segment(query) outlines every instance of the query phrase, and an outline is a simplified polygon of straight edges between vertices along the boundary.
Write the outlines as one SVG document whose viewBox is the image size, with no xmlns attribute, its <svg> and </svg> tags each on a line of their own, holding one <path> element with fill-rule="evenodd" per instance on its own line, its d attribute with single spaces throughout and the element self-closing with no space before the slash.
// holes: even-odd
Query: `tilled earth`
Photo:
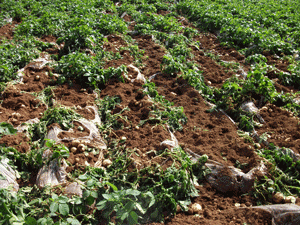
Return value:
<svg viewBox="0 0 300 225">
<path fill-rule="evenodd" d="M 157 158 L 154 153 L 164 147 L 159 143 L 172 138 L 166 126 L 148 123 L 141 126 L 139 121 L 149 119 L 152 104 L 147 95 L 143 95 L 143 83 L 139 81 L 132 82 L 127 79 L 124 83 L 111 79 L 101 90 L 99 97 L 91 90 L 85 89 L 76 83 L 72 86 L 66 84 L 62 85 L 56 85 L 56 77 L 50 77 L 49 72 L 56 73 L 50 66 L 46 66 L 41 69 L 36 69 L 28 64 L 24 69 L 23 82 L 16 84 L 10 84 L 1 96 L 0 113 L 0 122 L 7 121 L 15 127 L 26 121 L 34 119 L 40 119 L 48 106 L 37 97 L 47 88 L 52 92 L 50 101 L 55 105 L 60 105 L 70 107 L 76 107 L 76 112 L 88 119 L 95 119 L 95 114 L 84 107 L 93 106 L 97 98 L 102 99 L 106 96 L 117 96 L 122 100 L 112 113 L 117 113 L 128 107 L 122 114 L 119 122 L 123 124 L 123 129 L 116 130 L 110 134 L 110 138 L 120 139 L 126 137 L 126 147 L 131 149 L 138 154 L 133 155 L 136 167 L 141 168 L 157 163 L 161 164 L 165 163 L 165 159 Z M 197 91 L 186 82 L 180 75 L 172 76 L 162 73 L 160 66 L 166 49 L 153 42 L 151 36 L 139 35 L 131 37 L 137 42 L 139 49 L 144 50 L 143 68 L 140 70 L 146 79 L 156 74 L 152 80 L 157 88 L 158 92 L 177 107 L 183 107 L 188 122 L 183 125 L 183 129 L 174 133 L 183 150 L 188 150 L 200 155 L 206 154 L 211 159 L 229 166 L 244 165 L 242 169 L 245 173 L 257 166 L 262 159 L 256 153 L 256 147 L 238 135 L 238 128 L 227 116 L 220 112 L 210 111 L 211 107 Z M 205 182 L 197 187 L 200 196 L 195 198 L 191 202 L 202 204 L 203 213 L 195 215 L 184 212 L 180 212 L 173 217 L 166 217 L 165 224 L 271 224 L 271 217 L 267 212 L 247 208 L 256 205 L 256 199 L 250 195 L 222 194 Z M 220 59 L 240 64 L 241 68 L 247 72 L 250 68 L 244 61 L 245 57 L 235 50 L 221 46 L 218 40 L 213 34 L 202 33 L 194 39 L 201 43 L 202 49 L 193 48 L 194 59 L 202 69 L 206 83 L 215 87 L 219 87 L 229 78 L 235 74 L 233 70 L 225 67 L 204 53 L 209 52 L 220 55 Z M 269 141 L 280 147 L 287 147 L 299 154 L 299 142 L 300 134 L 299 119 L 289 112 L 274 105 L 267 105 L 259 110 L 266 123 L 262 127 L 257 129 L 259 136 L 266 133 L 270 135 Z M 14 147 L 19 151 L 23 153 L 30 151 L 30 140 L 25 133 L 20 132 L 16 136 L 12 135 L 3 136 L 0 140 L 0 144 Z M 86 161 L 92 166 L 97 160 L 99 155 L 90 154 L 86 155 L 80 152 L 70 153 L 69 161 L 72 165 L 68 172 L 84 166 Z M 135 78 L 137 74 L 135 70 L 127 66 L 134 63 L 134 59 L 127 50 L 120 51 L 123 59 L 107 61 L 104 68 L 126 65 L 129 78 Z M 120 47 L 126 47 L 126 43 L 121 36 L 107 36 L 108 41 L 103 48 L 108 51 L 118 52 Z M 61 132 L 59 138 L 61 139 L 71 137 L 82 137 L 89 134 L 89 130 L 78 131 L 79 124 L 74 123 L 75 133 Z M 0 28 L 0 36 L 9 39 L 13 38 L 13 28 L 17 21 Z M 268 63 L 275 65 L 279 69 L 285 71 L 288 65 L 286 61 L 278 61 L 266 53 Z M 286 87 L 277 82 L 276 88 L 285 92 L 298 91 L 294 88 Z M 56 42 L 55 37 L 48 36 L 41 39 L 46 42 Z M 57 54 L 56 49 L 46 49 L 44 53 Z M 124 19 L 129 23 L 131 18 L 127 15 Z M 277 78 L 275 74 L 267 74 L 271 78 Z M 27 183 L 25 184 L 20 181 L 20 185 L 33 185 Z M 66 141 L 66 147 L 72 147 Z M 184 25 L 189 26 L 188 21 Z"/>
</svg>

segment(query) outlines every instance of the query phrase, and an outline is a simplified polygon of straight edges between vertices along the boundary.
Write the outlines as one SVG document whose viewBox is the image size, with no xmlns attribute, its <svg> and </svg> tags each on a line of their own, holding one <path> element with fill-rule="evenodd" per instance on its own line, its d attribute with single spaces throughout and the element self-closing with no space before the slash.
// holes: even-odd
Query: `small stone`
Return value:
<svg viewBox="0 0 300 225">
<path fill-rule="evenodd" d="M 138 130 L 139 130 L 139 126 L 134 127 Z"/>
<path fill-rule="evenodd" d="M 287 196 L 285 199 L 285 203 L 291 203 L 295 204 L 296 202 L 296 198 L 293 196 Z"/>
<path fill-rule="evenodd" d="M 75 160 L 78 164 L 80 160 L 77 156 L 77 158 L 75 158 Z"/>
<path fill-rule="evenodd" d="M 267 111 L 272 112 L 273 112 L 273 110 L 271 108 Z"/>
<path fill-rule="evenodd" d="M 207 81 L 207 84 L 210 85 L 212 84 L 211 81 Z"/>
<path fill-rule="evenodd" d="M 15 118 L 11 118 L 10 117 L 9 122 L 14 123 L 18 122 L 19 121 Z"/>
<path fill-rule="evenodd" d="M 40 76 L 38 74 L 36 77 L 35 75 L 35 80 L 38 81 L 40 80 Z"/>
<path fill-rule="evenodd" d="M 79 104 L 76 108 L 79 110 L 82 110 L 82 108 Z"/>
<path fill-rule="evenodd" d="M 239 203 L 235 203 L 235 207 L 240 207 L 242 205 Z"/>
<path fill-rule="evenodd" d="M 13 114 L 12 112 L 12 117 L 14 118 L 18 118 L 17 119 L 21 117 L 21 114 L 19 113 L 14 112 Z"/>
<path fill-rule="evenodd" d="M 277 192 L 273 197 L 273 201 L 276 203 L 280 203 L 284 200 L 284 196 L 281 192 Z"/>
<path fill-rule="evenodd" d="M 109 159 L 105 159 L 105 161 L 104 159 L 102 165 L 105 167 L 107 167 L 111 165 L 112 163 L 113 162 Z"/>
<path fill-rule="evenodd" d="M 76 139 L 72 141 L 72 145 L 73 147 L 77 147 L 80 143 L 81 142 L 77 139 Z"/>
<path fill-rule="evenodd" d="M 80 152 L 84 152 L 86 148 L 87 147 L 83 144 L 79 144 L 77 148 Z"/>
<path fill-rule="evenodd" d="M 42 116 L 43 114 L 44 113 L 39 113 L 39 116 Z"/>
<path fill-rule="evenodd" d="M 198 214 L 202 212 L 202 206 L 200 204 L 196 203 L 192 204 L 191 208 L 193 212 L 193 214 Z"/>
<path fill-rule="evenodd" d="M 285 141 L 285 142 L 289 142 L 290 140 L 290 138 L 286 138 Z"/>
<path fill-rule="evenodd" d="M 70 151 L 71 149 L 71 153 L 72 151 L 73 153 L 77 151 L 77 148 L 75 147 L 71 147 Z"/>
</svg>

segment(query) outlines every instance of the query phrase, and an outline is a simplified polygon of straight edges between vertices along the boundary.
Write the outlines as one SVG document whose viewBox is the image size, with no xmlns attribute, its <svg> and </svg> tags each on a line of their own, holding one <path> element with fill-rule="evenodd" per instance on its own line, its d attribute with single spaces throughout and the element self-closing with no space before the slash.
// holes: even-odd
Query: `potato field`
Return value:
<svg viewBox="0 0 300 225">
<path fill-rule="evenodd" d="M 0 0 L 0 224 L 27 225 L 130 224 L 202 224 L 208 225 L 231 224 L 254 225 L 271 224 L 275 225 L 300 224 L 300 5 L 298 0 L 83 0 Z"/>
</svg>

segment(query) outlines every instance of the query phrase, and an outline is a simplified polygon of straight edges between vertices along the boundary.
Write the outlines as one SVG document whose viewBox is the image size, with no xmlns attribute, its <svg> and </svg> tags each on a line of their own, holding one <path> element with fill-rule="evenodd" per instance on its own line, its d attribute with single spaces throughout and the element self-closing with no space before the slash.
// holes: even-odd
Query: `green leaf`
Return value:
<svg viewBox="0 0 300 225">
<path fill-rule="evenodd" d="M 88 205 L 91 206 L 94 202 L 95 198 L 91 196 L 89 196 L 89 198 L 88 196 L 86 200 Z"/>
<path fill-rule="evenodd" d="M 50 212 L 53 213 L 57 212 L 58 208 L 58 203 L 56 202 L 52 202 L 50 205 Z"/>
<path fill-rule="evenodd" d="M 145 214 L 147 210 L 148 209 L 144 209 L 140 204 L 136 202 L 135 205 L 138 210 L 143 214 Z"/>
<path fill-rule="evenodd" d="M 149 191 L 145 193 L 145 196 L 149 196 L 150 198 L 150 204 L 149 202 L 148 208 L 149 208 L 153 205 L 155 204 L 155 198 L 153 194 Z"/>
<path fill-rule="evenodd" d="M 85 173 L 84 175 L 80 175 L 78 178 L 83 181 L 88 179 L 89 178 Z"/>
<path fill-rule="evenodd" d="M 153 220 L 157 218 L 158 218 L 158 210 L 157 207 L 153 213 L 152 212 L 150 216 Z"/>
<path fill-rule="evenodd" d="M 69 208 L 68 204 L 59 204 L 59 211 L 61 215 L 66 216 L 69 214 Z"/>
<path fill-rule="evenodd" d="M 129 213 L 130 212 L 125 212 L 121 215 L 120 220 L 123 221 L 128 217 Z"/>
<path fill-rule="evenodd" d="M 90 197 L 91 196 L 96 199 L 97 197 L 98 199 L 98 193 L 95 191 L 91 191 Z"/>
<path fill-rule="evenodd" d="M 112 199 L 112 195 L 110 194 L 102 194 L 103 198 L 109 200 L 111 200 Z"/>
<path fill-rule="evenodd" d="M 10 124 L 6 122 L 1 122 L 0 125 L 0 136 L 3 135 L 10 135 L 15 134 L 17 133 L 17 129 L 16 129 Z"/>
<path fill-rule="evenodd" d="M 37 222 L 39 223 L 37 224 L 46 225 L 47 223 L 47 219 L 45 218 L 40 218 Z"/>
<path fill-rule="evenodd" d="M 86 198 L 90 196 L 91 192 L 92 191 L 87 190 L 85 192 L 84 190 L 83 197 L 84 198 Z"/>
<path fill-rule="evenodd" d="M 137 224 L 138 222 L 138 215 L 133 211 L 131 211 L 128 216 L 128 223 L 131 225 Z"/>
<path fill-rule="evenodd" d="M 69 198 L 65 196 L 59 196 L 58 198 L 58 202 L 64 204 L 62 203 L 67 203 L 69 200 Z"/>
<path fill-rule="evenodd" d="M 91 188 L 96 182 L 94 179 L 91 179 L 87 181 L 87 187 Z"/>
<path fill-rule="evenodd" d="M 56 200 L 57 198 L 58 200 L 58 195 L 56 194 L 52 194 L 52 199 Z"/>
<path fill-rule="evenodd" d="M 68 218 L 67 220 L 70 224 L 75 225 L 80 225 L 81 224 L 77 219 L 73 218 Z"/>
<path fill-rule="evenodd" d="M 110 186 L 114 191 L 118 191 L 118 189 L 114 184 L 107 182 L 105 183 Z"/>
<path fill-rule="evenodd" d="M 79 205 L 83 203 L 81 202 L 83 202 L 81 198 L 79 198 L 79 197 L 75 199 L 74 204 Z"/>
<path fill-rule="evenodd" d="M 136 196 L 140 195 L 141 192 L 137 190 L 129 189 L 127 189 L 126 192 L 127 195 L 131 195 Z"/>
<path fill-rule="evenodd" d="M 134 209 L 135 203 L 132 201 L 130 201 L 126 203 L 124 207 L 127 212 L 129 212 L 133 210 Z"/>
<path fill-rule="evenodd" d="M 45 139 L 46 140 L 47 140 L 45 144 L 47 147 L 52 148 L 54 144 L 54 141 L 53 140 Z"/>
<path fill-rule="evenodd" d="M 52 219 L 50 218 L 41 218 L 39 219 L 38 219 L 37 223 L 40 225 L 44 225 L 53 224 L 54 223 Z"/>
<path fill-rule="evenodd" d="M 99 202 L 98 201 L 97 205 L 96 205 L 98 210 L 101 210 L 105 208 L 106 204 L 108 201 L 107 200 L 103 200 Z"/>
<path fill-rule="evenodd" d="M 37 223 L 37 221 L 32 217 L 27 217 L 25 220 L 26 224 L 29 225 L 36 225 Z"/>
</svg>

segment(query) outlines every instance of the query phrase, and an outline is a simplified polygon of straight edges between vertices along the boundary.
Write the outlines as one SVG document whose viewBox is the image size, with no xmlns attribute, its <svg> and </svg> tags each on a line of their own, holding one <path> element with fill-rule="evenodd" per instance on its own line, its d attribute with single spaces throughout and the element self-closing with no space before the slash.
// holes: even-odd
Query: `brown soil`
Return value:
<svg viewBox="0 0 300 225">
<path fill-rule="evenodd" d="M 30 139 L 25 134 L 21 133 L 17 133 L 16 135 L 10 135 L 2 136 L 0 140 L 0 144 L 3 144 L 8 147 L 12 147 L 19 151 L 19 152 L 24 153 L 28 152 L 30 149 L 30 144 L 29 146 Z"/>
<path fill-rule="evenodd" d="M 94 120 L 95 118 L 95 114 L 94 110 L 89 109 L 85 108 L 82 108 L 77 106 L 77 108 L 76 112 L 78 113 L 86 119 L 90 120 Z"/>
<path fill-rule="evenodd" d="M 273 65 L 274 66 L 278 69 L 285 72 L 288 72 L 287 68 L 289 65 L 289 64 L 288 60 L 278 60 L 278 57 L 276 57 L 268 51 L 264 51 L 262 54 L 267 58 L 267 62 L 269 65 Z"/>
<path fill-rule="evenodd" d="M 218 225 L 240 224 L 263 225 L 272 225 L 272 218 L 271 214 L 263 210 L 259 209 L 252 209 L 248 208 L 238 209 L 239 208 L 233 209 L 233 207 L 230 209 L 222 211 L 220 210 L 212 211 L 205 209 L 202 214 L 198 215 L 187 215 L 183 213 L 178 214 L 173 218 L 169 219 L 164 223 L 166 224 L 179 225 L 184 223 L 185 224 L 198 224 L 209 225 L 213 224 Z"/>
<path fill-rule="evenodd" d="M 88 105 L 94 105 L 95 97 L 91 90 L 87 89 L 83 89 L 78 85 L 75 84 L 72 86 L 65 84 L 61 86 L 60 86 L 53 90 L 54 94 L 54 98 L 57 103 L 58 104 L 71 107 L 74 106 L 79 106 L 83 108 L 87 106 Z"/>
<path fill-rule="evenodd" d="M 174 102 L 175 106 L 182 106 L 186 115 L 188 118 L 188 123 L 185 125 L 183 130 L 175 133 L 175 135 L 179 141 L 186 148 L 188 148 L 199 155 L 206 154 L 212 159 L 224 163 L 222 164 L 234 165 L 237 160 L 241 163 L 246 163 L 249 165 L 245 167 L 245 172 L 256 166 L 259 159 L 254 150 L 255 149 L 249 147 L 249 144 L 244 143 L 244 140 L 237 135 L 237 128 L 224 114 L 215 112 L 211 113 L 207 112 L 210 108 L 205 102 L 200 94 L 184 80 L 180 78 L 178 79 L 165 75 L 157 75 L 153 81 L 156 85 L 160 94 L 166 97 L 169 101 Z"/>
<path fill-rule="evenodd" d="M 123 40 L 122 37 L 113 35 L 109 35 L 107 38 L 108 42 L 104 42 L 103 47 L 104 50 L 106 51 L 110 51 L 114 53 L 115 53 L 119 52 L 119 48 L 122 47 L 126 47 L 127 45 L 126 41 Z"/>
<path fill-rule="evenodd" d="M 175 217 L 171 217 L 166 220 L 164 224 L 182 224 L 184 220 L 184 224 L 203 224 L 207 225 L 214 224 L 222 225 L 233 224 L 242 224 L 246 223 L 259 225 L 262 224 L 272 224 L 272 218 L 270 213 L 264 211 L 259 209 L 254 209 L 250 207 L 256 205 L 255 199 L 247 195 L 242 196 L 230 195 L 223 194 L 218 192 L 208 184 L 204 182 L 203 186 L 198 186 L 197 188 L 200 196 L 193 199 L 192 203 L 199 203 L 202 207 L 202 211 L 196 215 L 191 212 L 179 212 Z"/>
<path fill-rule="evenodd" d="M 215 53 L 219 53 L 218 54 L 222 60 L 229 61 L 233 61 L 241 63 L 245 63 L 244 62 L 245 57 L 235 50 L 235 49 L 223 46 L 222 46 L 220 42 L 215 35 L 207 33 L 205 34 L 200 34 L 199 36 L 195 37 L 195 41 L 199 41 L 201 43 L 201 47 L 205 50 L 210 50 Z"/>
<path fill-rule="evenodd" d="M 227 69 L 226 69 L 218 64 L 214 60 L 209 57 L 204 55 L 204 52 L 199 51 L 198 52 L 196 48 L 193 48 L 193 53 L 195 56 L 194 60 L 200 65 L 200 69 L 204 72 L 203 75 L 206 83 L 209 83 L 206 81 L 210 81 L 209 85 L 217 87 L 221 87 L 222 86 L 224 81 L 229 78 L 234 74 L 233 72 Z"/>
<path fill-rule="evenodd" d="M 134 59 L 130 54 L 130 52 L 126 50 L 122 50 L 121 52 L 120 50 L 120 56 L 121 54 L 122 58 L 118 60 L 117 59 L 111 60 L 106 63 L 104 67 L 104 69 L 106 69 L 110 67 L 112 67 L 116 68 L 121 66 L 122 65 L 126 65 L 126 66 L 133 63 Z"/>
<path fill-rule="evenodd" d="M 21 178 L 17 179 L 17 181 L 19 185 L 20 189 L 22 187 L 28 187 L 26 186 L 33 187 L 36 183 L 36 179 L 38 172 L 39 171 L 32 171 L 30 176 L 29 180 L 24 180 Z"/>
<path fill-rule="evenodd" d="M 47 42 L 52 43 L 50 42 L 55 43 L 56 43 L 57 38 L 51 35 L 45 35 L 40 39 L 44 42 Z"/>
<path fill-rule="evenodd" d="M 245 172 L 257 165 L 259 158 L 254 152 L 254 150 L 244 143 L 243 139 L 238 136 L 236 127 L 230 122 L 228 118 L 221 114 L 205 112 L 209 107 L 204 101 L 200 94 L 196 91 L 183 80 L 162 75 L 158 75 L 154 80 L 160 94 L 165 96 L 170 101 L 174 102 L 176 106 L 183 106 L 188 117 L 189 121 L 184 127 L 183 131 L 174 133 L 185 150 L 188 148 L 200 155 L 207 154 L 210 158 L 228 165 L 234 165 L 237 159 L 241 163 L 249 163 L 244 169 Z M 149 112 L 152 105 L 141 92 L 142 87 L 140 83 L 116 83 L 112 82 L 101 91 L 101 99 L 105 96 L 119 96 L 122 101 L 120 106 L 117 106 L 113 113 L 117 113 L 126 107 L 130 107 L 130 111 L 126 111 L 122 116 L 127 116 L 127 121 L 120 120 L 124 125 L 124 129 L 114 131 L 110 137 L 120 139 L 126 136 L 126 143 L 123 145 L 133 150 L 129 157 L 134 161 L 127 170 L 141 169 L 152 164 L 160 164 L 164 169 L 173 162 L 167 158 L 157 156 L 157 152 L 161 151 L 165 147 L 159 144 L 166 139 L 171 139 L 169 132 L 160 125 L 146 124 L 142 126 L 136 127 L 141 119 L 145 119 L 149 117 Z M 237 214 L 235 203 L 239 203 L 244 207 L 248 207 L 256 204 L 256 199 L 249 196 L 237 196 L 233 194 L 223 194 L 218 192 L 205 182 L 203 187 L 198 187 L 200 197 L 194 199 L 193 203 L 200 203 L 204 208 L 203 213 L 198 217 L 185 213 L 181 213 L 172 218 L 166 220 L 165 224 L 175 224 L 182 223 L 183 219 L 188 224 L 200 223 L 207 224 L 242 224 L 242 222 L 251 222 L 254 224 L 271 224 L 270 215 L 255 210 L 245 210 Z M 223 157 L 228 158 L 225 162 Z"/>
<path fill-rule="evenodd" d="M 71 165 L 67 168 L 67 172 L 70 172 L 74 170 L 74 169 L 78 169 L 80 167 L 86 167 L 87 165 L 87 163 L 91 166 L 93 167 L 96 162 L 97 162 L 98 158 L 99 155 L 95 155 L 91 152 L 87 153 L 79 153 L 81 152 L 72 153 L 71 151 L 70 155 L 67 160 Z"/>
<path fill-rule="evenodd" d="M 51 85 L 55 84 L 56 79 L 53 75 L 53 77 L 48 76 L 50 75 L 48 74 L 54 70 L 48 66 L 43 67 L 45 68 L 39 69 L 35 69 L 30 66 L 36 64 L 34 61 L 33 63 L 29 63 L 24 69 L 23 76 L 23 80 L 20 84 L 14 85 L 17 90 L 28 92 L 36 92 L 41 91 L 48 86 Z"/>
<path fill-rule="evenodd" d="M 47 109 L 46 105 L 42 103 L 33 96 L 27 93 L 21 93 L 12 87 L 6 90 L 1 99 L 3 101 L 0 107 L 0 121 L 6 121 L 10 123 L 15 126 L 27 121 L 31 119 L 38 118 L 40 119 L 43 112 Z M 14 115 L 13 113 L 19 113 Z"/>
<path fill-rule="evenodd" d="M 120 59 L 115 59 L 107 61 L 105 65 L 104 64 L 104 69 L 106 69 L 110 67 L 112 67 L 116 68 L 122 65 L 128 65 L 132 63 L 133 63 L 134 59 L 130 54 L 130 52 L 126 50 L 120 50 L 121 47 L 127 47 L 127 43 L 121 38 L 123 37 L 113 35 L 109 35 L 107 38 L 108 42 L 105 42 L 103 45 L 103 49 L 107 51 L 111 51 L 111 52 L 115 53 L 119 52 L 122 58 Z"/>
<path fill-rule="evenodd" d="M 140 35 L 133 38 L 137 41 L 139 48 L 145 51 L 144 55 L 149 57 L 145 59 L 144 58 L 143 63 L 144 67 L 141 70 L 141 72 L 145 77 L 149 77 L 154 74 L 161 71 L 160 68 L 161 63 L 164 55 L 165 55 L 165 49 L 164 49 L 160 46 L 152 41 L 152 36 Z"/>
<path fill-rule="evenodd" d="M 14 34 L 13 30 L 16 24 L 18 24 L 18 22 L 17 21 L 13 21 L 10 25 L 10 23 L 5 25 L 1 27 L 0 28 L 0 43 L 2 42 L 1 40 L 6 38 L 7 39 L 11 40 L 13 38 L 13 34 Z"/>
<path fill-rule="evenodd" d="M 180 144 L 184 150 L 190 150 L 200 155 L 207 154 L 209 158 L 229 166 L 235 166 L 237 162 L 244 165 L 243 172 L 247 172 L 258 164 L 260 158 L 256 154 L 253 147 L 237 135 L 237 128 L 226 116 L 218 112 L 208 112 L 210 107 L 196 90 L 189 85 L 181 78 L 176 78 L 163 74 L 159 74 L 152 80 L 156 85 L 158 92 L 177 106 L 182 106 L 188 119 L 187 124 L 183 125 L 183 130 L 174 133 Z M 108 140 L 126 138 L 125 142 L 118 145 L 128 148 L 130 158 L 132 162 L 127 169 L 131 171 L 155 164 L 159 164 L 166 168 L 173 162 L 169 158 L 158 156 L 161 151 L 170 146 L 160 145 L 164 140 L 171 139 L 171 135 L 165 126 L 157 124 L 157 121 L 140 125 L 141 120 L 150 119 L 154 103 L 143 94 L 141 82 L 118 82 L 112 79 L 102 89 L 99 98 L 102 99 L 106 96 L 119 96 L 122 102 L 111 112 L 115 114 L 126 108 L 118 122 L 123 125 L 121 129 L 115 130 L 108 134 Z M 204 181 L 203 186 L 198 186 L 199 197 L 192 199 L 192 203 L 199 203 L 204 210 L 197 216 L 182 212 L 171 218 L 166 218 L 165 224 L 271 224 L 270 215 L 264 211 L 251 209 L 249 207 L 256 204 L 256 199 L 248 195 L 238 196 L 231 193 L 229 194 L 220 193 Z M 50 85 L 55 85 L 55 77 L 49 77 L 53 69 L 47 66 L 40 70 L 31 68 L 29 63 L 25 68 L 23 82 L 8 88 L 1 97 L 0 114 L 0 122 L 7 121 L 16 126 L 30 119 L 39 118 L 48 107 L 33 97 L 32 92 L 39 92 Z M 244 57 L 232 48 L 223 47 L 214 35 L 202 33 L 193 40 L 201 42 L 201 50 L 191 46 L 196 61 L 204 72 L 205 82 L 210 81 L 212 86 L 220 87 L 225 80 L 235 74 L 234 70 L 220 65 L 220 63 L 205 55 L 209 52 L 218 56 L 221 60 L 237 62 L 247 73 L 249 66 L 244 64 Z M 259 135 L 268 132 L 271 136 L 268 141 L 273 142 L 278 146 L 289 147 L 299 154 L 299 147 L 300 129 L 298 120 L 285 111 L 275 106 L 270 106 L 268 110 L 261 110 L 261 115 L 266 122 L 262 128 L 257 128 Z M 71 86 L 65 84 L 53 88 L 53 98 L 57 104 L 72 107 L 76 106 L 76 111 L 88 119 L 95 119 L 95 113 L 83 107 L 95 104 L 96 95 L 89 89 L 82 89 L 79 83 Z M 145 51 L 141 73 L 147 78 L 161 71 L 160 66 L 166 50 L 154 42 L 151 36 L 138 35 L 133 37 L 141 50 Z M 92 167 L 107 151 L 93 151 L 93 143 L 86 143 L 87 147 L 85 151 L 78 150 L 70 152 L 68 172 L 78 169 L 84 170 L 88 162 Z M 120 47 L 128 47 L 127 43 L 118 35 L 109 35 L 103 46 L 104 50 L 122 54 L 122 59 L 107 61 L 103 68 L 116 67 L 134 63 L 134 58 L 129 51 L 124 50 L 120 51 Z M 24 153 L 30 150 L 29 139 L 22 132 L 15 135 L 8 135 L 1 138 L 0 143 L 14 147 L 19 151 Z M 89 135 L 89 130 L 78 131 L 78 122 L 74 122 L 74 133 L 62 132 L 58 138 L 77 138 Z M 288 62 L 276 60 L 273 56 L 265 53 L 268 63 L 283 71 L 287 71 Z M 13 38 L 13 24 L 0 27 L 0 35 L 8 39 Z M 275 85 L 278 90 L 288 92 L 295 89 L 282 85 L 278 80 Z M 129 30 L 133 30 L 135 22 L 129 24 L 132 19 L 128 14 L 123 18 L 128 24 Z M 56 38 L 52 36 L 45 36 L 40 39 L 45 42 L 56 42 Z M 57 47 L 45 50 L 51 54 L 58 54 Z M 133 77 L 137 75 L 136 71 L 128 67 L 128 74 Z M 267 75 L 273 79 L 279 78 L 277 74 L 271 72 Z M 71 141 L 64 140 L 63 144 L 71 149 Z M 183 25 L 193 27 L 188 21 L 182 20 Z M 32 185 L 36 180 L 32 180 L 21 185 Z M 160 11 L 159 14 L 166 15 L 168 11 Z M 239 209 L 235 203 L 248 209 Z M 31 177 L 37 177 L 34 172 Z"/>
<path fill-rule="evenodd" d="M 273 105 L 268 105 L 268 107 L 261 110 L 260 113 L 262 117 L 266 123 L 260 128 L 256 128 L 259 135 L 266 133 L 272 136 L 267 141 L 273 143 L 277 146 L 291 148 L 294 152 L 299 153 L 300 145 L 300 127 L 299 118 L 294 117 L 291 113 L 285 110 Z"/>
<path fill-rule="evenodd" d="M 141 83 L 136 82 L 134 83 L 119 83 L 107 85 L 106 88 L 101 91 L 101 99 L 105 96 L 119 96 L 121 100 L 121 105 L 116 107 L 113 113 L 118 113 L 123 109 L 127 107 L 131 110 L 130 111 L 126 111 L 121 115 L 127 118 L 126 120 L 120 119 L 119 122 L 123 123 L 124 129 L 116 130 L 112 136 L 113 138 L 117 138 L 126 137 L 126 147 L 133 149 L 136 148 L 140 149 L 143 154 L 151 150 L 156 150 L 160 148 L 160 143 L 166 139 L 170 139 L 170 135 L 168 131 L 161 126 L 154 126 L 147 123 L 143 126 L 139 126 L 140 121 L 149 118 L 149 114 L 151 110 L 152 103 L 147 97 L 143 95 L 142 91 L 142 87 Z"/>
<path fill-rule="evenodd" d="M 192 46 L 192 52 L 195 57 L 194 60 L 199 64 L 201 69 L 204 73 L 205 82 L 210 81 L 209 85 L 217 87 L 221 87 L 225 80 L 231 77 L 237 73 L 233 70 L 220 65 L 220 63 L 205 55 L 209 52 L 219 58 L 219 60 L 223 60 L 227 62 L 239 63 L 246 73 L 250 68 L 244 64 L 244 59 L 245 57 L 232 48 L 228 48 L 221 46 L 219 41 L 214 35 L 210 34 L 201 34 L 195 38 L 194 37 L 195 41 L 200 41 L 200 48 L 203 50 L 198 50 L 196 47 Z"/>
<path fill-rule="evenodd" d="M 123 18 L 124 21 L 128 22 L 132 21 L 132 17 L 130 15 L 126 14 Z"/>
</svg>

